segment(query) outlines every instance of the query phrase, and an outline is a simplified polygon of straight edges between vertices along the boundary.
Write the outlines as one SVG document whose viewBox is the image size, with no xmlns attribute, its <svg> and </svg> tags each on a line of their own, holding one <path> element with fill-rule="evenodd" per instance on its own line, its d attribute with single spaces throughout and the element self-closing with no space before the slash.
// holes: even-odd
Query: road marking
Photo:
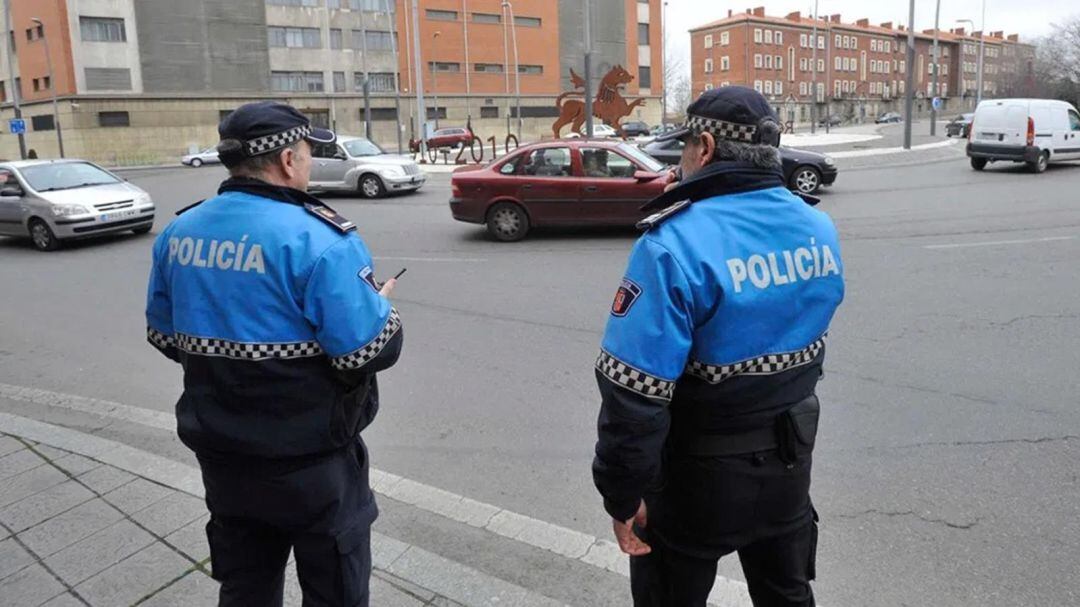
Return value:
<svg viewBox="0 0 1080 607">
<path fill-rule="evenodd" d="M 471 258 L 435 257 L 411 257 L 389 256 L 380 256 L 372 258 L 377 261 L 393 261 L 416 262 L 449 263 L 486 263 L 487 259 Z"/>
<path fill-rule="evenodd" d="M 373 468 L 369 470 L 372 490 L 387 497 L 476 528 L 628 577 L 629 561 L 615 543 L 507 510 Z M 103 438 L 0 412 L 0 430 L 97 459 L 108 457 L 106 463 L 176 488 L 203 497 L 201 477 L 195 468 Z M 175 418 L 173 414 L 98 399 L 0 383 L 0 398 L 68 409 L 175 432 Z M 746 583 L 718 575 L 709 599 L 710 604 L 720 607 L 751 607 Z"/>
<path fill-rule="evenodd" d="M 1061 236 L 1059 237 L 1050 237 L 1033 239 L 1013 240 L 992 241 L 969 243 L 955 243 L 949 244 L 927 245 L 922 248 L 932 250 L 950 249 L 992 246 L 1011 245 L 1028 244 L 1074 240 L 1076 236 Z"/>
</svg>

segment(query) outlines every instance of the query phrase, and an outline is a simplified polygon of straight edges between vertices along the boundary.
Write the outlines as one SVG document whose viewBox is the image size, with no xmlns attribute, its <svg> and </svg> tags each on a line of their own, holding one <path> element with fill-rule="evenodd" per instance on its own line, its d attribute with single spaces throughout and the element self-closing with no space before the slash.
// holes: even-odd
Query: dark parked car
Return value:
<svg viewBox="0 0 1080 607">
<path fill-rule="evenodd" d="M 967 137 L 969 133 L 970 127 L 974 117 L 974 113 L 966 113 L 958 116 L 948 123 L 945 128 L 947 137 Z"/>
<path fill-rule="evenodd" d="M 627 137 L 635 137 L 643 135 L 647 135 L 650 133 L 651 129 L 647 123 L 640 121 L 630 121 L 622 124 L 622 128 L 623 134 Z"/>
<path fill-rule="evenodd" d="M 790 189 L 806 194 L 812 194 L 818 191 L 821 186 L 834 184 L 838 171 L 832 159 L 826 155 L 810 151 L 781 147 L 780 152 L 785 179 Z M 644 147 L 644 151 L 662 163 L 674 165 L 679 163 L 682 154 L 683 142 L 679 140 L 650 143 Z"/>
<path fill-rule="evenodd" d="M 468 128 L 444 128 L 435 131 L 426 143 L 429 148 L 454 148 L 460 145 L 470 145 L 473 140 L 473 134 Z"/>
<path fill-rule="evenodd" d="M 829 115 L 822 118 L 818 121 L 819 126 L 839 126 L 843 122 L 842 118 L 838 115 Z"/>
<path fill-rule="evenodd" d="M 665 184 L 663 177 L 665 166 L 633 145 L 613 140 L 566 139 L 523 146 L 506 157 L 486 166 L 458 168 L 452 175 L 450 207 L 453 218 L 459 221 L 486 225 L 490 235 L 501 241 L 520 241 L 535 226 L 599 225 L 632 226 L 647 215 L 639 209 L 643 204 L 663 192 Z"/>
<path fill-rule="evenodd" d="M 903 118 L 900 114 L 893 112 L 889 112 L 882 114 L 875 119 L 875 124 L 894 123 L 898 123 L 903 122 Z"/>
</svg>

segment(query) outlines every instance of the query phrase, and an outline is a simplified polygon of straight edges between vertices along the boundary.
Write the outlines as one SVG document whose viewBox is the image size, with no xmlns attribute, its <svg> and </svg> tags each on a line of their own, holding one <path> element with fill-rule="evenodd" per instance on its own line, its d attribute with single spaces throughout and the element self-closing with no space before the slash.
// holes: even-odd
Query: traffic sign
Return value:
<svg viewBox="0 0 1080 607">
<path fill-rule="evenodd" d="M 24 119 L 14 118 L 9 120 L 9 129 L 10 133 L 18 135 L 26 133 L 26 123 Z"/>
<path fill-rule="evenodd" d="M 943 105 L 943 100 L 939 97 L 934 97 L 932 101 L 933 108 L 936 110 L 941 110 Z"/>
</svg>

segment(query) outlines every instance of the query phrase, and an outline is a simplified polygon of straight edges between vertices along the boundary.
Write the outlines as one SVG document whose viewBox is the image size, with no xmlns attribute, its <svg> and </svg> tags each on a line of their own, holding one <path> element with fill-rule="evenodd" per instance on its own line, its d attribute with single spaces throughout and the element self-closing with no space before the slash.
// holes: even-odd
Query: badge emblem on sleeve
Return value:
<svg viewBox="0 0 1080 607">
<path fill-rule="evenodd" d="M 619 317 L 625 317 L 633 305 L 642 293 L 641 287 L 629 279 L 624 278 L 616 293 L 612 306 L 612 315 Z"/>
<path fill-rule="evenodd" d="M 373 269 L 370 267 L 365 267 L 358 272 L 358 277 L 360 278 L 377 292 L 379 291 L 381 287 L 375 277 Z"/>
</svg>

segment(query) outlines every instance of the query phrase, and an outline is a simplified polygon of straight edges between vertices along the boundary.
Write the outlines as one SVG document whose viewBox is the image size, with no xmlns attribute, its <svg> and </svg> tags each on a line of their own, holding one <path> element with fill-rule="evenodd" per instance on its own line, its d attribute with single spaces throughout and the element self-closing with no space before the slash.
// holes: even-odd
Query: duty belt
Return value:
<svg viewBox="0 0 1080 607">
<path fill-rule="evenodd" d="M 733 434 L 702 434 L 686 437 L 673 446 L 676 450 L 691 455 L 705 457 L 721 457 L 743 455 L 759 452 L 776 450 L 783 461 L 794 462 L 800 452 L 812 451 L 816 436 L 820 406 L 816 396 L 811 395 L 775 417 L 773 425 Z"/>
</svg>

